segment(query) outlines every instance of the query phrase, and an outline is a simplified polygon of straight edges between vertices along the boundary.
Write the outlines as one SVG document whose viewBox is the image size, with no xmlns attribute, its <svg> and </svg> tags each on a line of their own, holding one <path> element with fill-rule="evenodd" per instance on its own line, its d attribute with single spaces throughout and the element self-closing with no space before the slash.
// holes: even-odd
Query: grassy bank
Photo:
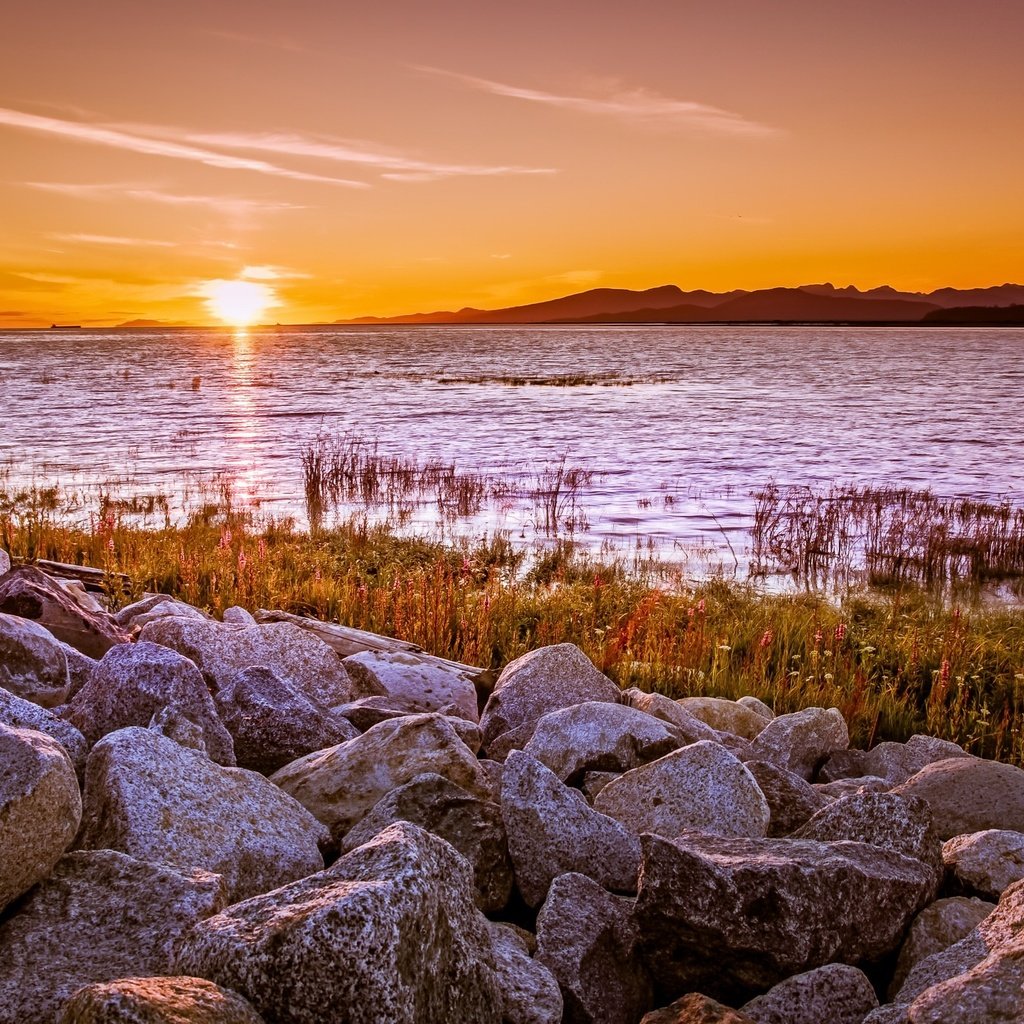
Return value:
<svg viewBox="0 0 1024 1024">
<path fill-rule="evenodd" d="M 531 561 L 501 537 L 457 550 L 431 541 L 402 538 L 358 519 L 309 535 L 288 523 L 260 522 L 219 502 L 194 512 L 182 526 L 171 526 L 156 507 L 107 504 L 93 515 L 72 514 L 57 491 L 34 490 L 0 501 L 0 543 L 16 559 L 41 558 L 103 567 L 112 575 L 111 599 L 121 605 L 147 591 L 164 591 L 217 614 L 232 605 L 284 609 L 410 640 L 439 655 L 496 669 L 534 647 L 566 641 L 576 643 L 621 686 L 637 685 L 669 694 L 757 695 L 781 712 L 811 705 L 836 705 L 849 720 L 854 742 L 861 745 L 924 731 L 956 740 L 978 753 L 1024 764 L 1024 612 L 948 604 L 911 587 L 881 596 L 851 596 L 839 605 L 811 596 L 766 596 L 745 585 L 713 580 L 698 586 L 618 562 L 598 562 L 564 543 Z M 133 582 L 126 590 L 113 586 L 113 573 L 126 573 Z"/>
</svg>

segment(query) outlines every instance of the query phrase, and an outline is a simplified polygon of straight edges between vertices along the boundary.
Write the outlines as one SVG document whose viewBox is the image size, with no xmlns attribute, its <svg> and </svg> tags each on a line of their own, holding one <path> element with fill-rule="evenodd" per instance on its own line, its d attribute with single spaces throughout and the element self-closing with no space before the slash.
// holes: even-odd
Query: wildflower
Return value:
<svg viewBox="0 0 1024 1024">
<path fill-rule="evenodd" d="M 702 598 L 698 603 L 697 608 L 697 613 L 701 615 L 705 615 L 705 599 Z"/>
<path fill-rule="evenodd" d="M 840 623 L 836 626 L 834 635 L 837 643 L 842 643 L 845 638 L 847 632 L 845 623 Z"/>
<path fill-rule="evenodd" d="M 951 670 L 950 662 L 946 659 L 942 660 L 940 670 L 940 682 L 944 685 L 948 684 L 950 678 Z"/>
<path fill-rule="evenodd" d="M 247 563 L 247 559 L 244 550 L 240 549 L 238 556 L 238 567 L 240 571 L 244 572 Z"/>
<path fill-rule="evenodd" d="M 819 647 L 822 642 L 823 638 L 823 632 L 819 627 L 815 632 L 814 637 L 814 641 L 815 647 Z"/>
<path fill-rule="evenodd" d="M 760 647 L 764 649 L 770 646 L 774 639 L 774 635 L 772 629 L 766 629 L 761 638 L 760 643 Z"/>
</svg>

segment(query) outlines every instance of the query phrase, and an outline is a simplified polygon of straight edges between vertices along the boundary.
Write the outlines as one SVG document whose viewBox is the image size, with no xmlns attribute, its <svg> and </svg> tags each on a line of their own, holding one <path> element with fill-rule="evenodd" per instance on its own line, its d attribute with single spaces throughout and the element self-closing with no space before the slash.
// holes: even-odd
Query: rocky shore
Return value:
<svg viewBox="0 0 1024 1024">
<path fill-rule="evenodd" d="M 1024 770 L 968 755 L 953 743 L 925 736 L 853 750 L 838 709 L 812 708 L 779 716 L 757 699 L 682 698 L 618 688 L 570 644 L 541 648 L 507 665 L 498 678 L 398 645 L 281 613 L 228 609 L 221 621 L 167 596 L 152 595 L 112 615 L 79 584 L 3 564 L 0 577 L 0 1024 L 259 1024 L 557 1024 L 963 1024 L 1024 1020 Z"/>
</svg>

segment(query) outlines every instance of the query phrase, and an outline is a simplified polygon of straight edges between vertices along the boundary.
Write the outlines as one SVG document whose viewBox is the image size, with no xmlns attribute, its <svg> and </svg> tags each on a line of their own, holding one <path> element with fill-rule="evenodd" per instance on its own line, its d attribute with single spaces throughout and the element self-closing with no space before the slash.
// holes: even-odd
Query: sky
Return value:
<svg viewBox="0 0 1024 1024">
<path fill-rule="evenodd" d="M 885 0 L 796 2 L 660 0 L 498 3 L 487 0 L 295 0 L 286 5 L 233 0 L 73 0 L 37 0 L 5 10 L 0 46 L 0 325 L 113 324 L 137 318 L 210 323 L 225 294 L 262 297 L 267 321 L 304 322 L 470 306 L 491 308 L 550 298 L 591 287 L 759 288 L 825 282 L 925 291 L 944 286 L 974 287 L 1024 279 L 1024 76 L 1019 71 L 1024 5 L 1010 0 Z"/>
</svg>

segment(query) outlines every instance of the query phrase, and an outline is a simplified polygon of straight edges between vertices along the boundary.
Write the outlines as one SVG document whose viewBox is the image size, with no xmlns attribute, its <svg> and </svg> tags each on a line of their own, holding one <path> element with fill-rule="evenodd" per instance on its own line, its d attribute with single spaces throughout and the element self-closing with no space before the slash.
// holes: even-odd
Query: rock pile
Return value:
<svg viewBox="0 0 1024 1024">
<path fill-rule="evenodd" d="M 834 707 L 777 715 L 759 701 L 622 692 L 570 644 L 538 649 L 507 666 L 489 693 L 458 667 L 411 651 L 340 653 L 297 620 L 262 622 L 235 608 L 220 622 L 178 601 L 153 596 L 112 616 L 33 569 L 14 568 L 0 580 L 0 1024 L 112 1024 L 118 1022 L 237 1024 L 640 1024 L 960 1024 L 1024 1020 L 1024 772 L 928 737 L 852 751 L 844 719 Z"/>
</svg>

